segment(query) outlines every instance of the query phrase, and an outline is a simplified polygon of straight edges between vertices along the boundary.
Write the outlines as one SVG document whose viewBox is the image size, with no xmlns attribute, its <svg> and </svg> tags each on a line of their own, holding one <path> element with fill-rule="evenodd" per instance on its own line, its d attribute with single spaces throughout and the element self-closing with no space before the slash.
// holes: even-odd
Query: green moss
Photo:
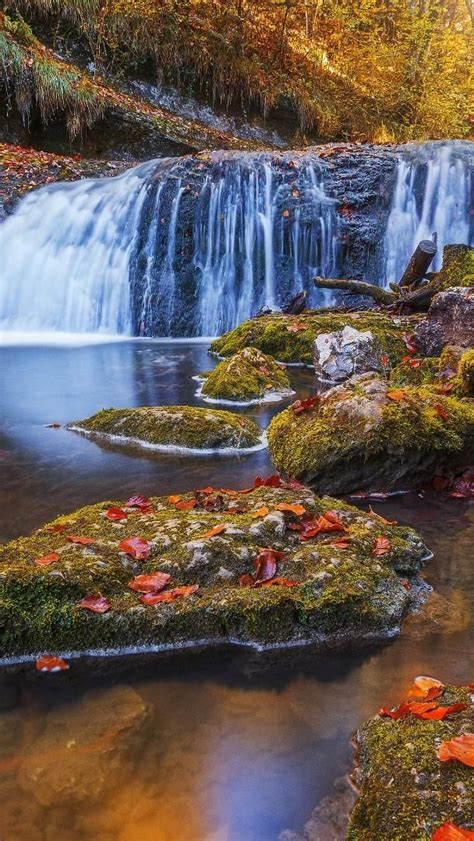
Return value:
<svg viewBox="0 0 474 841">
<path fill-rule="evenodd" d="M 430 841 L 434 831 L 445 822 L 451 822 L 464 828 L 474 829 L 472 806 L 474 799 L 474 775 L 472 769 L 457 761 L 440 762 L 436 754 L 439 744 L 464 732 L 474 732 L 474 709 L 468 689 L 447 686 L 439 700 L 440 705 L 459 702 L 469 704 L 466 711 L 456 713 L 441 721 L 420 720 L 412 716 L 398 720 L 376 717 L 368 721 L 357 734 L 359 757 L 358 782 L 360 786 L 360 797 L 352 813 L 346 841 L 405 841 L 409 838 L 418 841 Z"/>
<path fill-rule="evenodd" d="M 396 630 L 413 596 L 399 582 L 398 573 L 417 573 L 427 550 L 414 531 L 385 523 L 378 518 L 331 498 L 318 499 L 307 489 L 298 490 L 262 487 L 241 495 L 225 492 L 187 494 L 180 499 L 152 498 L 150 511 L 126 508 L 121 522 L 110 521 L 104 514 L 117 501 L 92 505 L 60 518 L 26 538 L 22 538 L 0 547 L 0 655 L 145 645 L 168 645 L 207 638 L 214 640 L 234 639 L 262 644 L 314 639 L 323 633 L 352 643 L 368 636 L 382 637 Z M 328 542 L 337 535 L 325 533 L 303 544 L 297 532 L 288 528 L 296 516 L 275 510 L 279 502 L 303 504 L 309 515 L 316 517 L 328 510 L 336 510 L 351 539 L 345 550 Z M 126 585 L 135 574 L 163 571 L 173 576 L 170 586 L 200 584 L 198 593 L 171 603 L 145 607 Z M 277 575 L 295 580 L 298 586 L 239 587 L 239 576 L 254 571 L 253 561 L 262 545 L 283 551 L 286 557 L 278 563 Z M 150 541 L 151 557 L 139 562 L 120 551 L 119 541 L 136 535 Z M 91 614 L 76 607 L 83 597 L 98 593 L 109 599 L 112 609 L 104 615 Z M 391 551 L 380 558 L 373 555 L 373 541 L 380 534 L 390 538 Z M 33 560 L 56 551 L 60 559 L 47 566 L 38 566 Z M 95 542 L 86 546 L 67 541 L 68 535 L 92 538 Z M 204 536 L 212 527 L 225 522 L 226 530 L 212 538 Z M 193 502 L 195 507 L 189 511 L 176 508 L 176 502 Z M 263 507 L 269 508 L 256 518 L 252 514 Z"/>
<path fill-rule="evenodd" d="M 85 420 L 74 422 L 70 428 L 100 436 L 113 436 L 155 446 L 173 446 L 200 450 L 230 448 L 244 449 L 258 445 L 261 441 L 261 431 L 254 421 L 239 415 L 226 411 L 185 406 L 165 406 L 163 407 L 143 407 L 132 409 L 105 409 Z"/>
<path fill-rule="evenodd" d="M 288 316 L 277 313 L 249 320 L 214 341 L 211 346 L 211 352 L 224 357 L 230 356 L 249 346 L 256 348 L 282 362 L 312 364 L 314 342 L 318 334 L 342 330 L 347 324 L 362 331 L 370 330 L 380 345 L 383 352 L 387 354 L 392 364 L 396 364 L 407 352 L 402 340 L 403 331 L 410 329 L 411 322 L 407 319 L 393 319 L 382 313 L 365 311 L 353 313 L 341 311 L 314 310 L 305 312 L 298 316 Z"/>
<path fill-rule="evenodd" d="M 472 456 L 474 424 L 474 401 L 440 395 L 426 386 L 404 387 L 405 399 L 398 401 L 386 397 L 390 387 L 375 375 L 366 374 L 353 378 L 344 385 L 329 391 L 313 409 L 297 415 L 291 407 L 274 417 L 268 430 L 269 450 L 275 465 L 284 474 L 310 482 L 320 492 L 339 493 L 368 487 L 386 490 L 428 479 L 443 465 L 468 464 Z"/>
<path fill-rule="evenodd" d="M 229 359 L 224 360 L 218 364 L 214 370 L 204 375 L 205 379 L 202 389 L 202 394 L 213 399 L 235 401 L 250 401 L 259 400 L 269 395 L 282 394 L 282 395 L 291 393 L 288 376 L 284 368 L 271 357 L 252 347 L 246 347 Z"/>
<path fill-rule="evenodd" d="M 465 395 L 474 396 L 474 349 L 470 349 L 462 355 L 459 364 L 457 381 L 460 392 Z"/>
<path fill-rule="evenodd" d="M 468 287 L 474 285 L 474 249 L 467 245 L 448 245 L 444 247 L 443 256 L 443 265 L 437 277 L 441 289 L 446 289 L 450 287 Z"/>
<path fill-rule="evenodd" d="M 401 362 L 390 371 L 390 385 L 394 387 L 409 385 L 423 385 L 434 382 L 438 373 L 439 367 L 439 357 L 428 357 L 416 360 Z"/>
</svg>

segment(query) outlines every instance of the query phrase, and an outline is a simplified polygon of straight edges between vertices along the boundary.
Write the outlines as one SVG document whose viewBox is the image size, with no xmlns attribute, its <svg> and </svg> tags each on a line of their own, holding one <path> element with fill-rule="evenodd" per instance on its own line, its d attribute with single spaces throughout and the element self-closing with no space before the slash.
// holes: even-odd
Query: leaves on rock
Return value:
<svg viewBox="0 0 474 841">
<path fill-rule="evenodd" d="M 80 545 L 85 545 L 83 546 L 90 545 L 96 543 L 96 539 L 74 535 L 67 535 L 66 538 L 69 542 Z"/>
<path fill-rule="evenodd" d="M 62 658 L 50 655 L 44 655 L 37 658 L 35 666 L 37 671 L 44 672 L 57 672 L 69 670 L 69 664 Z"/>
<path fill-rule="evenodd" d="M 46 566 L 59 560 L 60 556 L 57 552 L 52 552 L 48 554 L 34 559 L 34 563 L 39 566 Z"/>
<path fill-rule="evenodd" d="M 470 767 L 474 767 L 474 733 L 464 733 L 450 740 L 442 742 L 437 751 L 438 758 L 443 762 L 451 760 L 455 760 Z"/>
<path fill-rule="evenodd" d="M 431 841 L 467 841 L 470 839 L 474 841 L 474 832 L 468 829 L 464 829 L 452 823 L 448 822 L 439 827 L 431 836 Z"/>
<path fill-rule="evenodd" d="M 147 593 L 140 597 L 141 602 L 147 605 L 155 605 L 159 603 L 166 603 L 174 601 L 178 599 L 190 596 L 199 589 L 199 585 L 186 585 L 184 586 L 176 587 L 168 591 L 157 594 L 151 593 Z"/>
<path fill-rule="evenodd" d="M 264 517 L 269 514 L 269 508 L 266 506 L 262 506 L 262 507 L 250 513 L 251 518 L 254 519 Z"/>
<path fill-rule="evenodd" d="M 128 516 L 126 512 L 122 508 L 116 507 L 110 507 L 105 513 L 105 517 L 111 521 L 115 521 L 126 520 Z"/>
<path fill-rule="evenodd" d="M 292 513 L 299 518 L 305 515 L 307 512 L 304 506 L 300 504 L 292 504 L 283 502 L 275 505 L 275 510 Z"/>
<path fill-rule="evenodd" d="M 224 532 L 228 524 L 222 523 L 213 527 L 203 534 L 199 536 L 199 539 L 206 539 L 211 538 Z"/>
<path fill-rule="evenodd" d="M 320 395 L 314 395 L 310 397 L 302 400 L 298 400 L 293 403 L 290 407 L 293 411 L 295 415 L 299 415 L 303 413 L 312 409 L 319 404 L 321 399 Z"/>
<path fill-rule="evenodd" d="M 92 595 L 82 599 L 79 603 L 78 607 L 95 613 L 102 614 L 108 612 L 111 608 L 111 604 L 108 599 L 99 595 Z"/>
<path fill-rule="evenodd" d="M 392 400 L 394 402 L 401 402 L 407 399 L 407 392 L 402 389 L 392 389 L 394 390 L 387 391 L 386 395 L 388 399 Z"/>
<path fill-rule="evenodd" d="M 197 504 L 197 499 L 191 499 L 189 500 L 182 500 L 178 501 L 175 505 L 176 509 L 181 510 L 191 510 L 195 508 Z"/>
<path fill-rule="evenodd" d="M 274 578 L 277 566 L 277 561 L 281 560 L 285 557 L 285 553 L 269 548 L 261 548 L 254 560 L 254 565 L 256 571 L 254 575 L 246 574 L 241 577 L 239 582 L 241 586 L 258 587 Z"/>
<path fill-rule="evenodd" d="M 151 555 L 151 544 L 146 539 L 139 537 L 131 537 L 120 541 L 119 547 L 121 550 L 137 560 L 145 560 Z"/>
<path fill-rule="evenodd" d="M 383 536 L 378 536 L 374 541 L 372 553 L 377 556 L 381 556 L 387 554 L 391 549 L 391 542 L 387 537 Z"/>
<path fill-rule="evenodd" d="M 316 519 L 308 519 L 302 521 L 302 529 L 300 535 L 300 541 L 305 541 L 313 538 L 322 533 L 337 531 L 337 532 L 341 532 L 345 531 L 345 527 L 336 514 L 332 511 L 328 511 Z"/>
<path fill-rule="evenodd" d="M 128 584 L 129 589 L 142 593 L 159 593 L 170 582 L 171 578 L 169 574 L 158 571 L 147 575 L 145 574 L 135 576 Z"/>
</svg>

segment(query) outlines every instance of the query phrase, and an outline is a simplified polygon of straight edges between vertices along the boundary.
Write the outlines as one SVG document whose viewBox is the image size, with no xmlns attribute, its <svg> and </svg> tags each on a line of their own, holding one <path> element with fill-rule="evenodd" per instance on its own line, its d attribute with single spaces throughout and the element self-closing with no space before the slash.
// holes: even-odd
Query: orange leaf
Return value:
<svg viewBox="0 0 474 841">
<path fill-rule="evenodd" d="M 84 545 L 89 545 L 95 543 L 96 541 L 95 539 L 73 535 L 69 535 L 65 538 L 70 542 L 75 544 Z"/>
<path fill-rule="evenodd" d="M 275 577 L 271 579 L 263 582 L 262 581 L 261 586 L 272 586 L 274 585 L 288 587 L 298 586 L 300 582 L 282 577 Z"/>
<path fill-rule="evenodd" d="M 448 761 L 452 759 L 456 760 L 470 767 L 474 767 L 474 733 L 465 733 L 448 741 L 443 741 L 439 747 L 437 753 L 438 758 L 442 761 Z"/>
<path fill-rule="evenodd" d="M 434 689 L 439 690 L 438 695 L 430 695 L 431 698 L 436 697 L 442 693 L 444 686 L 439 680 L 426 676 L 421 675 L 416 677 L 413 684 L 408 693 L 409 697 L 426 698 L 428 692 L 432 692 Z"/>
<path fill-rule="evenodd" d="M 431 841 L 468 841 L 474 839 L 474 832 L 470 830 L 462 828 L 448 822 L 439 827 L 431 836 Z"/>
<path fill-rule="evenodd" d="M 34 559 L 34 563 L 39 566 L 45 566 L 59 560 L 60 557 L 58 553 L 53 552 L 49 554 L 41 557 L 39 557 Z"/>
<path fill-rule="evenodd" d="M 139 575 L 134 577 L 128 584 L 129 589 L 142 593 L 156 593 L 162 590 L 168 584 L 172 577 L 168 573 L 158 572 L 160 571 L 147 575 Z"/>
<path fill-rule="evenodd" d="M 196 507 L 197 503 L 198 502 L 194 499 L 190 499 L 192 500 L 186 500 L 178 501 L 175 506 L 177 510 L 190 510 Z"/>
<path fill-rule="evenodd" d="M 204 539 L 211 538 L 223 532 L 227 527 L 227 523 L 223 523 L 215 526 L 206 532 L 204 534 L 200 535 L 198 539 Z"/>
<path fill-rule="evenodd" d="M 37 658 L 36 663 L 36 670 L 42 672 L 54 672 L 65 671 L 69 669 L 69 664 L 64 659 L 49 655 L 44 655 Z"/>
<path fill-rule="evenodd" d="M 279 511 L 286 512 L 290 512 L 299 517 L 303 516 L 307 512 L 304 506 L 300 504 L 291 504 L 282 502 L 275 505 L 275 509 Z"/>
<path fill-rule="evenodd" d="M 146 539 L 139 537 L 130 537 L 120 542 L 119 547 L 121 550 L 137 560 L 145 560 L 151 555 L 151 544 Z"/>
<path fill-rule="evenodd" d="M 445 705 L 446 706 L 441 705 L 430 711 L 421 714 L 417 717 L 424 719 L 433 720 L 442 720 L 451 714 L 462 711 L 468 708 L 468 705 L 464 703 L 455 703 L 457 704 Z"/>
<path fill-rule="evenodd" d="M 168 501 L 170 504 L 174 504 L 174 505 L 181 500 L 181 495 L 171 495 L 168 497 Z"/>
<path fill-rule="evenodd" d="M 191 595 L 199 589 L 199 585 L 188 585 L 174 588 L 168 591 L 159 594 L 147 593 L 139 598 L 141 602 L 147 605 L 154 605 L 160 603 L 164 603 L 171 602 L 177 599 Z"/>
<path fill-rule="evenodd" d="M 97 595 L 92 595 L 81 600 L 81 601 L 78 605 L 79 608 L 85 609 L 95 613 L 102 614 L 110 610 L 111 606 L 110 602 L 104 597 Z"/>
<path fill-rule="evenodd" d="M 45 528 L 47 529 L 45 530 L 52 532 L 62 532 L 66 530 L 66 525 L 64 524 L 54 524 Z"/>
<path fill-rule="evenodd" d="M 391 548 L 391 542 L 386 536 L 380 536 L 375 539 L 373 546 L 373 554 L 377 556 L 381 556 L 388 553 Z"/>
<path fill-rule="evenodd" d="M 255 519 L 266 516 L 269 512 L 269 508 L 266 506 L 264 506 L 250 513 L 251 518 Z"/>
<path fill-rule="evenodd" d="M 293 411 L 296 416 L 302 413 L 310 410 L 320 403 L 320 399 L 321 399 L 319 395 L 314 395 L 310 397 L 303 400 L 298 400 L 293 403 L 290 407 Z"/>
<path fill-rule="evenodd" d="M 214 493 L 214 489 L 211 485 L 206 487 L 198 490 L 195 492 L 198 493 L 205 495 L 209 495 L 213 493 Z"/>
<path fill-rule="evenodd" d="M 400 402 L 407 399 L 407 395 L 405 391 L 401 389 L 394 389 L 387 392 L 386 396 L 391 400 L 395 402 Z"/>
</svg>

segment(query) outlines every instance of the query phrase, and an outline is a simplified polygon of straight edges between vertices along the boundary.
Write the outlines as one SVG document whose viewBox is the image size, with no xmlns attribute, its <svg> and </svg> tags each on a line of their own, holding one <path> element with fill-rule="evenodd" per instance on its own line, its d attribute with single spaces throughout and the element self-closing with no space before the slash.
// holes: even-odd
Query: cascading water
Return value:
<svg viewBox="0 0 474 841">
<path fill-rule="evenodd" d="M 193 336 L 218 334 L 256 313 L 264 304 L 274 308 L 305 287 L 313 305 L 324 305 L 328 299 L 312 285 L 313 276 L 354 276 L 380 282 L 399 278 L 417 240 L 438 231 L 439 259 L 445 242 L 470 242 L 469 221 L 471 144 L 454 142 L 388 148 L 348 151 L 325 160 L 315 152 L 270 154 L 214 153 L 148 162 L 116 178 L 52 185 L 30 194 L 0 228 L 0 326 L 3 330 L 90 332 L 155 336 Z"/>
<path fill-rule="evenodd" d="M 406 266 L 407 260 L 420 240 L 430 238 L 436 231 L 438 250 L 430 269 L 438 271 L 441 266 L 443 249 L 446 244 L 472 243 L 472 208 L 471 185 L 472 159 L 460 153 L 466 144 L 431 144 L 418 148 L 414 155 L 401 154 L 392 204 L 385 235 L 385 265 L 384 278 L 386 283 L 399 280 Z"/>
</svg>

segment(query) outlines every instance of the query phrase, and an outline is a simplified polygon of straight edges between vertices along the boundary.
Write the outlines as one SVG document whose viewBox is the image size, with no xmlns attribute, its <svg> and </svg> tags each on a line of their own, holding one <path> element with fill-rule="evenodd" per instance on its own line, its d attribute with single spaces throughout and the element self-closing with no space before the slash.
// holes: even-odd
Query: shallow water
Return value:
<svg viewBox="0 0 474 841">
<path fill-rule="evenodd" d="M 397 702 L 414 675 L 426 672 L 456 682 L 472 681 L 474 654 L 472 561 L 473 513 L 464 501 L 426 498 L 411 494 L 373 507 L 386 516 L 416 526 L 435 555 L 424 573 L 437 592 L 419 614 L 409 618 L 396 642 L 357 654 L 318 657 L 310 648 L 261 653 L 231 647 L 161 656 L 72 661 L 69 673 L 37 676 L 31 664 L 0 672 L 0 840 L 10 841 L 276 841 L 282 829 L 301 827 L 321 798 L 332 794 L 334 781 L 349 770 L 352 756 L 349 738 L 360 723 L 383 703 Z M 266 451 L 240 456 L 212 457 L 178 456 L 103 446 L 67 430 L 46 428 L 44 424 L 77 420 L 105 407 L 188 402 L 199 406 L 193 375 L 212 366 L 204 344 L 165 344 L 136 341 L 85 347 L 25 347 L 0 349 L 2 407 L 0 515 L 2 539 L 26 533 L 61 512 L 104 498 L 124 498 L 133 492 L 166 493 L 209 484 L 243 487 L 257 474 L 271 471 Z M 240 408 L 263 426 L 285 403 Z M 311 372 L 294 370 L 290 373 L 298 390 L 310 389 Z"/>
</svg>

